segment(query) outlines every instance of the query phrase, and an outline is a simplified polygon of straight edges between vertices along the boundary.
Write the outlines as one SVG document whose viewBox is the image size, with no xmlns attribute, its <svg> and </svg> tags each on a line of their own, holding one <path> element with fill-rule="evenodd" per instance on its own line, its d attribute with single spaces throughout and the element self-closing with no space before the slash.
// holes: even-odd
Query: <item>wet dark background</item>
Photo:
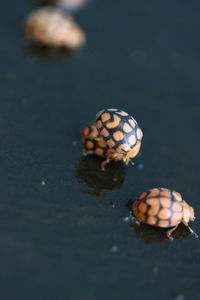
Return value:
<svg viewBox="0 0 200 300">
<path fill-rule="evenodd" d="M 200 241 L 188 235 L 187 229 L 180 227 L 173 242 L 166 241 L 165 232 L 144 226 L 139 227 L 123 220 L 129 213 L 127 202 L 148 188 L 161 186 L 175 189 L 183 194 L 184 198 L 195 208 L 197 218 L 191 227 L 200 234 L 200 221 L 199 177 L 200 173 L 199 156 L 200 149 L 199 134 L 200 63 L 199 14 L 200 5 L 198 1 L 173 0 L 165 2 L 157 0 L 121 1 L 94 0 L 90 5 L 76 15 L 76 19 L 87 33 L 87 46 L 69 58 L 62 56 L 44 58 L 42 54 L 27 48 L 22 32 L 23 19 L 40 1 L 23 1 L 1 2 L 1 50 L 0 138 L 1 143 L 0 152 L 0 251 L 1 299 L 84 299 L 88 300 L 117 299 L 179 299 L 198 299 L 200 292 Z M 141 156 L 137 158 L 134 167 L 123 168 L 120 164 L 111 164 L 103 174 L 99 169 L 99 160 L 94 157 L 83 158 L 77 142 L 81 128 L 94 118 L 96 111 L 109 106 L 126 110 L 136 118 L 143 130 L 144 136 Z"/>
</svg>

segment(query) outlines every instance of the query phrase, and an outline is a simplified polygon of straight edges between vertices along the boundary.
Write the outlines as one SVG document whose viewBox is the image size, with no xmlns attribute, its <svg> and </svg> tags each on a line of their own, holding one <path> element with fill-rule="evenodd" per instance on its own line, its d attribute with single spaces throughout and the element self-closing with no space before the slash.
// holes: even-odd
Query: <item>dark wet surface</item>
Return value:
<svg viewBox="0 0 200 300">
<path fill-rule="evenodd" d="M 14 2 L 3 2 L 1 12 L 1 87 L 0 110 L 0 136 L 1 140 L 0 155 L 1 164 L 0 173 L 1 196 L 0 205 L 0 263 L 1 299 L 74 299 L 78 300 L 127 299 L 155 300 L 180 299 L 198 299 L 200 295 L 200 240 L 193 238 L 183 226 L 174 234 L 174 242 L 167 241 L 163 230 L 123 221 L 123 217 L 129 214 L 128 200 L 133 199 L 140 193 L 152 187 L 167 187 L 179 191 L 194 208 L 197 218 L 190 226 L 200 234 L 200 218 L 199 179 L 200 174 L 199 155 L 200 62 L 199 17 L 200 3 L 184 1 L 125 1 L 95 0 L 76 16 L 77 20 L 87 33 L 87 45 L 73 55 L 68 56 L 56 54 L 47 59 L 38 50 L 29 51 L 22 35 L 22 20 L 40 1 L 21 0 Z M 124 167 L 120 164 L 109 165 L 104 174 L 98 170 L 99 158 L 81 157 L 78 141 L 80 130 L 93 119 L 97 111 L 108 106 L 122 109 L 133 115 L 139 123 L 144 133 L 141 156 L 137 158 L 135 166 Z"/>
</svg>

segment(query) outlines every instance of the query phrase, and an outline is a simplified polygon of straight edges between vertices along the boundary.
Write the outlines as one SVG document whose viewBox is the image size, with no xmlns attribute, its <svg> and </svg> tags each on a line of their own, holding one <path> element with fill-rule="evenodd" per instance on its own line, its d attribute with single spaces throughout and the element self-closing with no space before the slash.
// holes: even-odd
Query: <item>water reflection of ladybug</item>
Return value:
<svg viewBox="0 0 200 300">
<path fill-rule="evenodd" d="M 166 230 L 163 228 L 156 227 L 145 225 L 147 224 L 131 224 L 131 228 L 133 228 L 138 238 L 142 240 L 146 243 L 161 243 L 169 241 L 169 239 L 166 234 Z M 177 230 L 174 232 L 173 237 L 174 239 L 178 239 L 183 237 L 187 237 L 190 234 L 186 227 L 182 224 L 180 224 Z"/>
<path fill-rule="evenodd" d="M 106 169 L 105 171 L 101 171 L 99 167 L 103 159 L 99 157 L 94 155 L 89 155 L 91 156 L 83 156 L 81 159 L 77 168 L 77 176 L 80 180 L 85 182 L 88 187 L 90 188 L 88 192 L 88 193 L 97 195 L 101 195 L 103 194 L 103 190 L 111 190 L 119 188 L 123 185 L 125 177 L 125 170 L 124 165 L 120 162 L 115 163 L 111 163 Z"/>
</svg>

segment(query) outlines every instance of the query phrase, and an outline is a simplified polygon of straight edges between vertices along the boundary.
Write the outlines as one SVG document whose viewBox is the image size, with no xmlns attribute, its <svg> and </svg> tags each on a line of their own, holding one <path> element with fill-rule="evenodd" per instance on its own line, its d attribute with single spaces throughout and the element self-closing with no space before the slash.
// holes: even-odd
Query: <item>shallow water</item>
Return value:
<svg viewBox="0 0 200 300">
<path fill-rule="evenodd" d="M 180 226 L 172 243 L 166 240 L 165 231 L 124 221 L 123 217 L 129 215 L 130 203 L 138 194 L 151 187 L 166 187 L 176 189 L 194 207 L 197 218 L 191 227 L 200 234 L 199 178 L 200 172 L 199 158 L 200 144 L 199 140 L 200 76 L 199 3 L 184 1 L 137 1 L 127 0 L 125 6 L 123 1 L 95 0 L 75 17 L 87 34 L 87 45 L 73 55 L 51 53 L 48 57 L 41 51 L 27 47 L 22 34 L 22 22 L 27 13 L 40 2 L 20 0 L 15 3 L 6 2 L 2 4 L 1 25 L 1 68 L 0 135 L 1 139 L 0 156 L 1 163 L 0 174 L 1 195 L 0 206 L 0 265 L 1 285 L 0 294 L 2 299 L 70 299 L 83 300 L 120 299 L 160 300 L 177 299 L 198 299 L 200 292 L 200 240 L 192 237 L 184 226 Z M 96 157 L 81 157 L 78 141 L 81 128 L 94 118 L 96 111 L 106 107 L 116 107 L 127 111 L 135 117 L 144 132 L 142 151 L 134 166 L 125 167 L 120 164 L 111 164 L 104 173 L 98 170 L 100 162 Z"/>
</svg>

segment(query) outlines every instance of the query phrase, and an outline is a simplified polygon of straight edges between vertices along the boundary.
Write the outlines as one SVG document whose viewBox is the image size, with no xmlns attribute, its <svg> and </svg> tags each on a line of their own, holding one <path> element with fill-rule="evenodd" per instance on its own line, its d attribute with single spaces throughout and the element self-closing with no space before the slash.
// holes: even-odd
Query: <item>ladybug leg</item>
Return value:
<svg viewBox="0 0 200 300">
<path fill-rule="evenodd" d="M 176 227 L 173 227 L 167 231 L 167 237 L 171 240 L 173 240 L 172 233 L 177 229 L 178 225 L 174 226 Z"/>
<path fill-rule="evenodd" d="M 192 235 L 196 238 L 198 238 L 199 237 L 197 233 L 195 233 L 192 229 L 188 224 L 188 223 L 183 220 L 182 221 L 182 222 L 189 230 Z"/>
<path fill-rule="evenodd" d="M 108 158 L 104 160 L 101 164 L 101 170 L 104 171 L 105 169 L 106 164 L 107 164 L 110 162 L 110 158 Z"/>
<path fill-rule="evenodd" d="M 130 211 L 128 216 L 126 216 L 122 218 L 124 222 L 128 222 L 133 220 L 134 219 L 135 219 L 133 216 L 131 211 Z"/>
<path fill-rule="evenodd" d="M 136 218 L 132 212 L 131 210 L 129 216 L 129 217 L 134 223 L 138 225 L 142 223 Z"/>
<path fill-rule="evenodd" d="M 85 156 L 87 156 L 87 152 L 84 148 L 82 151 L 82 155 Z"/>
<path fill-rule="evenodd" d="M 123 154 L 122 159 L 126 166 L 127 164 L 128 166 L 129 162 L 133 165 L 134 165 L 134 163 L 129 157 L 128 159 L 126 155 L 124 155 Z"/>
<path fill-rule="evenodd" d="M 142 224 L 141 223 L 136 217 L 132 216 L 131 218 L 134 223 L 138 225 Z"/>
<path fill-rule="evenodd" d="M 122 218 L 124 222 L 128 222 L 132 221 L 135 223 L 133 224 L 139 225 L 142 223 L 130 213 L 129 215 Z"/>
<path fill-rule="evenodd" d="M 83 156 L 87 156 L 88 155 L 93 154 L 93 151 L 91 151 L 83 149 L 82 152 Z"/>
<path fill-rule="evenodd" d="M 130 160 L 125 157 L 127 156 L 123 156 L 122 159 L 125 164 L 128 165 L 129 161 Z"/>
</svg>

